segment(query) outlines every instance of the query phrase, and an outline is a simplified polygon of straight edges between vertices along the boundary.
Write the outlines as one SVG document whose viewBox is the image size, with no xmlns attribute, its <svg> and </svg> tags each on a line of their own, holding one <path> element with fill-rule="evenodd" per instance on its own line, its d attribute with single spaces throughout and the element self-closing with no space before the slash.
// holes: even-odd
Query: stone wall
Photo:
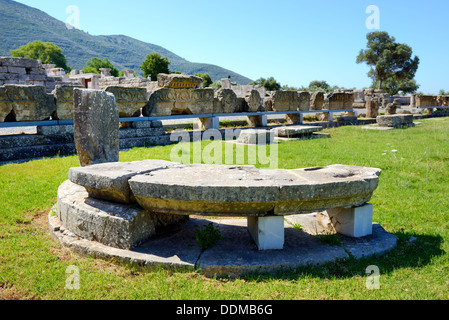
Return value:
<svg viewBox="0 0 449 320">
<path fill-rule="evenodd" d="M 48 74 L 46 69 L 39 60 L 23 58 L 0 57 L 0 86 L 7 85 L 28 85 L 41 86 L 45 87 L 47 93 L 51 93 L 58 84 L 69 84 L 63 73 L 59 68 L 53 69 L 48 69 Z"/>
</svg>

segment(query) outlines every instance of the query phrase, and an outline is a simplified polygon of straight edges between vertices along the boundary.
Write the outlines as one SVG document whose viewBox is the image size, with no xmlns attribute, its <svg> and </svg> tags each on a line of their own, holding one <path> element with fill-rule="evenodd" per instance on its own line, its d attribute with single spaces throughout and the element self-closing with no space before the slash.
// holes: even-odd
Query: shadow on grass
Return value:
<svg viewBox="0 0 449 320">
<path fill-rule="evenodd" d="M 314 266 L 300 267 L 295 270 L 280 272 L 273 274 L 249 274 L 241 277 L 248 281 L 253 281 L 258 282 L 278 279 L 287 280 L 295 280 L 306 277 L 311 278 L 338 279 L 351 278 L 355 276 L 365 276 L 371 274 L 366 270 L 370 266 L 377 266 L 383 275 L 388 274 L 402 268 L 421 268 L 431 263 L 433 258 L 440 256 L 446 253 L 441 247 L 443 239 L 440 235 L 421 235 L 413 233 L 398 232 L 394 234 L 398 237 L 397 247 L 391 251 L 380 256 L 374 256 L 358 259 L 351 257 L 347 259 L 341 259 L 318 266 Z"/>
</svg>

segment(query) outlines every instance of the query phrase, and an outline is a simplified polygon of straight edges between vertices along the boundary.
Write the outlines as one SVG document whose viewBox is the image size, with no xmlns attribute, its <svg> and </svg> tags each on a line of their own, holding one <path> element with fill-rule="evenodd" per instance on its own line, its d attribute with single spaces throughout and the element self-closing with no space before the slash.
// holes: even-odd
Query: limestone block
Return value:
<svg viewBox="0 0 449 320">
<path fill-rule="evenodd" d="M 260 145 L 264 145 L 272 143 L 274 140 L 274 133 L 269 130 L 250 129 L 246 129 L 241 131 L 239 136 L 237 140 L 238 143 L 247 144 Z"/>
<path fill-rule="evenodd" d="M 323 92 L 315 92 L 311 95 L 310 110 L 321 110 L 323 109 L 324 101 L 325 97 Z"/>
<path fill-rule="evenodd" d="M 289 125 L 292 125 L 301 124 L 301 115 L 299 114 L 286 114 L 285 117 L 286 120 Z"/>
<path fill-rule="evenodd" d="M 351 93 L 339 92 L 335 92 L 328 95 L 325 102 L 327 104 L 322 108 L 330 110 L 334 110 L 352 108 L 353 102 L 353 94 Z"/>
<path fill-rule="evenodd" d="M 379 116 L 376 119 L 377 123 L 379 127 L 405 128 L 409 127 L 413 127 L 414 125 L 413 121 L 414 119 L 413 115 L 409 114 L 399 114 L 395 115 L 391 115 Z"/>
<path fill-rule="evenodd" d="M 273 111 L 272 104 L 272 97 L 270 96 L 266 96 L 268 97 L 264 97 L 262 105 L 263 108 L 266 112 Z"/>
<path fill-rule="evenodd" d="M 164 89 L 159 89 L 152 93 L 146 106 L 142 110 L 142 114 L 149 117 L 154 116 L 162 116 L 188 114 L 206 114 L 213 113 L 214 105 L 214 89 L 210 88 L 202 89 L 172 89 L 162 88 Z"/>
<path fill-rule="evenodd" d="M 129 187 L 128 180 L 134 176 L 141 174 L 148 174 L 156 170 L 160 170 L 172 166 L 179 165 L 176 163 L 160 160 L 143 160 L 145 161 L 121 163 L 121 162 L 100 164 L 95 166 L 79 167 L 69 169 L 69 180 L 74 183 L 85 187 L 90 197 L 109 201 L 117 203 L 135 203 L 136 201 Z"/>
<path fill-rule="evenodd" d="M 299 97 L 297 91 L 275 91 L 272 96 L 272 110 L 277 112 L 288 111 L 297 111 L 299 108 Z"/>
<path fill-rule="evenodd" d="M 232 89 L 222 89 L 224 88 L 217 90 L 214 95 L 216 100 L 218 100 L 218 104 L 214 107 L 213 113 L 232 113 L 236 111 L 237 105 L 237 97 L 235 93 Z"/>
<path fill-rule="evenodd" d="M 49 119 L 56 110 L 56 104 L 53 96 L 46 93 L 45 87 L 40 86 L 20 85 L 4 85 L 7 100 L 14 112 L 15 120 L 18 121 L 40 121 Z M 10 107 L 4 106 L 5 113 Z"/>
<path fill-rule="evenodd" d="M 328 210 L 324 213 L 328 215 L 329 219 L 337 232 L 344 235 L 358 238 L 367 236 L 372 234 L 373 228 L 373 204 L 367 204 L 358 207 L 346 208 L 336 208 Z"/>
<path fill-rule="evenodd" d="M 94 199 L 90 198 L 83 187 L 67 181 L 58 188 L 58 217 L 64 227 L 77 236 L 88 240 L 95 241 L 114 248 L 123 249 L 132 249 L 151 237 L 157 235 L 158 231 L 167 227 L 188 221 L 188 217 L 159 214 L 146 211 L 137 206 L 122 205 Z"/>
<path fill-rule="evenodd" d="M 114 94 L 119 112 L 119 117 L 137 117 L 141 115 L 141 110 L 147 103 L 147 92 L 145 88 L 128 88 L 116 86 L 113 86 L 106 88 L 105 92 L 106 91 Z"/>
<path fill-rule="evenodd" d="M 283 126 L 285 127 L 281 127 L 273 129 L 272 130 L 276 137 L 284 137 L 288 138 L 297 137 L 305 135 L 309 135 L 323 130 L 323 127 L 319 126 Z"/>
<path fill-rule="evenodd" d="M 118 162 L 120 149 L 119 140 L 119 114 L 114 95 L 103 91 L 74 88 L 74 135 L 76 147 L 81 166 L 85 166 L 107 162 Z"/>
<path fill-rule="evenodd" d="M 246 94 L 245 99 L 246 103 L 247 102 L 249 112 L 256 112 L 261 111 L 261 98 L 259 92 L 256 90 L 251 90 Z"/>
<path fill-rule="evenodd" d="M 248 230 L 252 238 L 258 247 L 259 251 L 268 250 L 279 250 L 283 249 L 284 245 L 285 238 L 284 233 L 284 218 L 277 216 L 269 216 L 265 217 L 248 217 Z"/>
<path fill-rule="evenodd" d="M 183 89 L 188 89 L 197 88 L 203 82 L 202 78 L 195 76 L 188 75 L 182 74 L 158 74 L 157 80 L 158 82 L 158 86 L 162 88 Z"/>
<path fill-rule="evenodd" d="M 73 100 L 74 93 L 73 92 L 75 88 L 81 88 L 81 85 L 71 86 L 63 86 L 57 85 L 52 92 L 56 99 L 56 111 L 53 115 L 53 118 L 57 120 L 72 120 L 73 118 L 74 103 Z"/>
<path fill-rule="evenodd" d="M 42 63 L 38 60 L 25 58 L 5 57 L 0 57 L 2 67 L 3 66 L 11 67 L 32 68 L 42 68 Z"/>
<path fill-rule="evenodd" d="M 311 96 L 310 92 L 302 91 L 304 92 L 298 92 L 299 100 L 299 106 L 298 111 L 309 111 L 310 109 L 311 100 Z"/>
<path fill-rule="evenodd" d="M 366 99 L 366 117 L 369 118 L 376 118 L 378 115 L 379 107 L 377 99 L 372 98 L 371 96 L 367 96 Z"/>
<path fill-rule="evenodd" d="M 4 122 L 6 118 L 11 112 L 13 110 L 13 106 L 6 94 L 6 88 L 2 86 L 0 86 L 0 122 Z"/>
<path fill-rule="evenodd" d="M 416 98 L 416 107 L 433 107 L 437 106 L 437 98 L 436 96 L 424 95 L 417 95 Z"/>
</svg>

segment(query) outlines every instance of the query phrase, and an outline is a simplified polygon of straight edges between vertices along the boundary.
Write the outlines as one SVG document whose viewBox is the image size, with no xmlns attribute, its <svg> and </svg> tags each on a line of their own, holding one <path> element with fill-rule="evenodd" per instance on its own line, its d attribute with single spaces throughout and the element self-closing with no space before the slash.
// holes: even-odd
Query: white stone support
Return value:
<svg viewBox="0 0 449 320">
<path fill-rule="evenodd" d="M 283 249 L 284 245 L 284 216 L 268 216 L 266 217 L 248 217 L 248 230 L 252 238 L 258 247 L 259 251 L 270 250 L 279 250 Z"/>
<path fill-rule="evenodd" d="M 199 120 L 198 124 L 201 129 L 206 130 L 212 129 L 217 130 L 219 129 L 219 118 L 217 117 L 209 117 L 207 118 L 199 118 Z"/>
<path fill-rule="evenodd" d="M 373 226 L 373 204 L 366 204 L 360 207 L 344 208 L 336 208 L 325 211 L 329 217 L 332 224 L 337 232 L 344 235 L 357 238 L 367 236 L 372 234 Z"/>
</svg>

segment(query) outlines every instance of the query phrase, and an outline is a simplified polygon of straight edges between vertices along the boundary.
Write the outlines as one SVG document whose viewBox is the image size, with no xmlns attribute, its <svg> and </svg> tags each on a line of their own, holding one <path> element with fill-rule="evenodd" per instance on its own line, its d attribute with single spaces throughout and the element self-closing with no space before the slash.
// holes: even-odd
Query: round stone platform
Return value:
<svg viewBox="0 0 449 320">
<path fill-rule="evenodd" d="M 272 273 L 293 270 L 300 267 L 310 265 L 315 266 L 341 259 L 346 259 L 352 256 L 357 259 L 374 255 L 381 255 L 395 248 L 397 244 L 397 237 L 388 233 L 378 224 L 373 224 L 373 234 L 362 238 L 352 238 L 338 234 L 334 235 L 340 240 L 340 245 L 330 245 L 321 241 L 317 233 L 325 234 L 331 232 L 318 224 L 316 214 L 298 215 L 290 216 L 285 219 L 285 231 L 286 243 L 283 250 L 277 250 L 259 251 L 247 231 L 246 220 L 229 218 L 225 219 L 198 219 L 192 218 L 187 222 L 179 225 L 168 232 L 159 234 L 134 249 L 118 249 L 76 236 L 62 225 L 57 215 L 57 208 L 54 207 L 48 217 L 51 232 L 63 245 L 80 254 L 97 258 L 110 259 L 126 264 L 132 262 L 145 268 L 151 269 L 161 267 L 178 270 L 197 271 L 208 276 L 236 276 L 251 273 Z M 218 228 L 223 238 L 212 247 L 203 252 L 195 239 L 195 228 L 202 228 L 212 222 Z"/>
</svg>

